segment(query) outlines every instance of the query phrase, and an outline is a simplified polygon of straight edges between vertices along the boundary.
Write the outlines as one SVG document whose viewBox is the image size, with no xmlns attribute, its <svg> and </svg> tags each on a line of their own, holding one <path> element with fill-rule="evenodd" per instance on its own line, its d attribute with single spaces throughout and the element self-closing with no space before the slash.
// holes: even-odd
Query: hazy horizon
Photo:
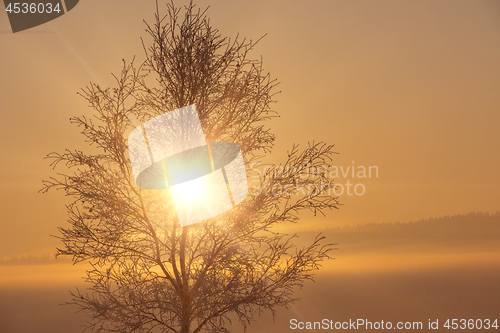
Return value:
<svg viewBox="0 0 500 333">
<path fill-rule="evenodd" d="M 289 310 L 279 308 L 275 323 L 268 313 L 256 318 L 256 322 L 249 326 L 247 332 L 273 332 L 288 330 L 290 318 L 305 321 L 320 321 L 326 318 L 340 321 L 359 318 L 369 319 L 373 321 L 425 321 L 460 316 L 483 318 L 495 316 L 500 305 L 498 278 L 500 271 L 500 214 L 472 213 L 402 224 L 382 224 L 351 226 L 332 229 L 323 232 L 329 242 L 339 243 L 332 256 L 336 259 L 327 261 L 315 275 L 316 283 L 306 282 L 303 288 L 297 291 L 297 297 L 302 298 Z M 84 264 L 72 265 L 70 258 L 56 259 L 50 256 L 33 256 L 24 258 L 13 258 L 0 260 L 0 309 L 9 316 L 0 316 L 0 327 L 9 327 L 8 332 L 30 332 L 29 327 L 34 324 L 39 325 L 39 332 L 57 332 L 74 333 L 79 332 L 78 326 L 86 322 L 83 313 L 73 314 L 78 308 L 58 305 L 71 301 L 69 291 L 78 288 L 83 291 L 87 288 L 82 278 L 88 266 Z M 316 236 L 317 232 L 301 232 L 296 242 L 299 246 Z M 15 319 L 24 316 L 29 312 L 38 314 L 28 323 Z M 383 303 L 377 303 L 381 294 L 387 294 Z M 242 331 L 240 325 L 233 325 L 234 332 Z"/>
</svg>

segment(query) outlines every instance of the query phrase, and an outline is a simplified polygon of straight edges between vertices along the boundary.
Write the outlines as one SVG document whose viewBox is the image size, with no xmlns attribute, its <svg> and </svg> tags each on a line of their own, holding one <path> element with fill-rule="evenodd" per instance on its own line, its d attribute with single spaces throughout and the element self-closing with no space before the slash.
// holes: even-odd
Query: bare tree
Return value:
<svg viewBox="0 0 500 333">
<path fill-rule="evenodd" d="M 72 293 L 74 303 L 89 314 L 91 331 L 108 332 L 224 332 L 230 316 L 236 316 L 245 327 L 261 310 L 270 310 L 273 314 L 278 306 L 288 307 L 294 300 L 293 289 L 304 284 L 329 256 L 332 247 L 319 236 L 306 247 L 296 247 L 292 242 L 296 236 L 275 232 L 277 224 L 297 222 L 301 211 L 321 212 L 338 206 L 337 199 L 325 193 L 334 185 L 326 170 L 333 153 L 331 145 L 313 143 L 302 152 L 294 145 L 284 164 L 250 169 L 272 149 L 274 136 L 264 122 L 277 115 L 271 108 L 277 83 L 264 71 L 261 60 L 252 60 L 247 56 L 257 43 L 250 41 L 224 38 L 210 24 L 205 11 L 196 10 L 194 3 L 180 9 L 170 2 L 163 17 L 157 7 L 154 24 L 147 25 L 151 46 L 145 47 L 146 61 L 139 66 L 125 62 L 113 88 L 104 88 L 92 83 L 80 93 L 92 108 L 92 115 L 71 118 L 91 146 L 87 152 L 72 150 L 47 155 L 54 167 L 66 166 L 66 171 L 44 181 L 43 192 L 59 188 L 74 200 L 67 206 L 70 226 L 58 228 L 63 246 L 57 249 L 57 255 L 71 255 L 75 264 L 86 260 L 94 267 L 86 273 L 90 291 Z M 144 190 L 135 184 L 128 155 L 127 137 L 134 127 L 165 112 L 193 104 L 197 106 L 202 126 L 209 141 L 226 141 L 238 144 L 243 153 L 249 179 L 253 180 L 249 195 L 242 203 L 226 213 L 191 226 L 180 227 L 168 190 Z"/>
</svg>

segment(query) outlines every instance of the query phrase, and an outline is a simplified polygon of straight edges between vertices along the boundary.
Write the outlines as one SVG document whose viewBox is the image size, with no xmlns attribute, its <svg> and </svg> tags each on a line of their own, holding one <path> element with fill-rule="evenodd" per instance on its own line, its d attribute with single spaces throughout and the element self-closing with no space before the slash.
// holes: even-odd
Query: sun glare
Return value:
<svg viewBox="0 0 500 333">
<path fill-rule="evenodd" d="M 177 186 L 172 194 L 178 196 L 181 200 L 187 204 L 193 204 L 198 201 L 204 197 L 205 188 L 203 180 L 203 177 L 200 177 L 184 183 L 183 182 L 182 186 Z"/>
<path fill-rule="evenodd" d="M 201 177 L 169 187 L 171 196 L 173 200 L 181 226 L 192 224 L 192 221 L 202 221 L 223 213 L 233 207 L 229 193 L 222 170 L 218 170 Z"/>
</svg>

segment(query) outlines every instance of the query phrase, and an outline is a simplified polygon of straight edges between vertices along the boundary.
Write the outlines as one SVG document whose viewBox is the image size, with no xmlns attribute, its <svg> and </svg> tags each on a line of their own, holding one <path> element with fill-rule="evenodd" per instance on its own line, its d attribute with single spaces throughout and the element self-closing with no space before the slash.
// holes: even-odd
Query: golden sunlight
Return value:
<svg viewBox="0 0 500 333">
<path fill-rule="evenodd" d="M 191 205 L 198 202 L 205 196 L 206 188 L 203 176 L 181 184 L 184 186 L 176 186 L 170 188 L 172 195 L 177 197 L 183 201 L 187 205 Z"/>
</svg>

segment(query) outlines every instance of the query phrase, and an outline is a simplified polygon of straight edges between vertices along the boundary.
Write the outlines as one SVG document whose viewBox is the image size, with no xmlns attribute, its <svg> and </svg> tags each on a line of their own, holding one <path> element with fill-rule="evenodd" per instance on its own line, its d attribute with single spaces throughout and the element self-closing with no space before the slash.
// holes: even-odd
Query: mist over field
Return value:
<svg viewBox="0 0 500 333">
<path fill-rule="evenodd" d="M 396 323 L 400 321 L 422 322 L 425 329 L 429 319 L 442 323 L 449 318 L 477 319 L 498 318 L 500 305 L 500 214 L 471 213 L 471 214 L 424 220 L 410 223 L 376 224 L 327 229 L 322 231 L 329 241 L 337 243 L 338 250 L 333 253 L 335 259 L 326 263 L 316 276 L 316 283 L 308 282 L 295 295 L 301 298 L 291 309 L 280 309 L 274 319 L 266 312 L 248 327 L 247 332 L 290 332 L 290 320 L 295 319 L 302 322 L 323 320 L 344 321 L 361 319 Z M 12 333 L 44 332 L 59 333 L 75 333 L 83 330 L 79 327 L 87 318 L 74 307 L 57 305 L 70 300 L 68 290 L 85 289 L 81 277 L 84 271 L 84 265 L 72 266 L 69 260 L 44 257 L 8 258 L 0 261 L 0 322 L 1 332 Z M 318 232 L 312 231 L 299 234 L 298 242 L 314 237 Z M 234 324 L 230 329 L 235 332 L 244 332 L 241 326 Z"/>
</svg>

